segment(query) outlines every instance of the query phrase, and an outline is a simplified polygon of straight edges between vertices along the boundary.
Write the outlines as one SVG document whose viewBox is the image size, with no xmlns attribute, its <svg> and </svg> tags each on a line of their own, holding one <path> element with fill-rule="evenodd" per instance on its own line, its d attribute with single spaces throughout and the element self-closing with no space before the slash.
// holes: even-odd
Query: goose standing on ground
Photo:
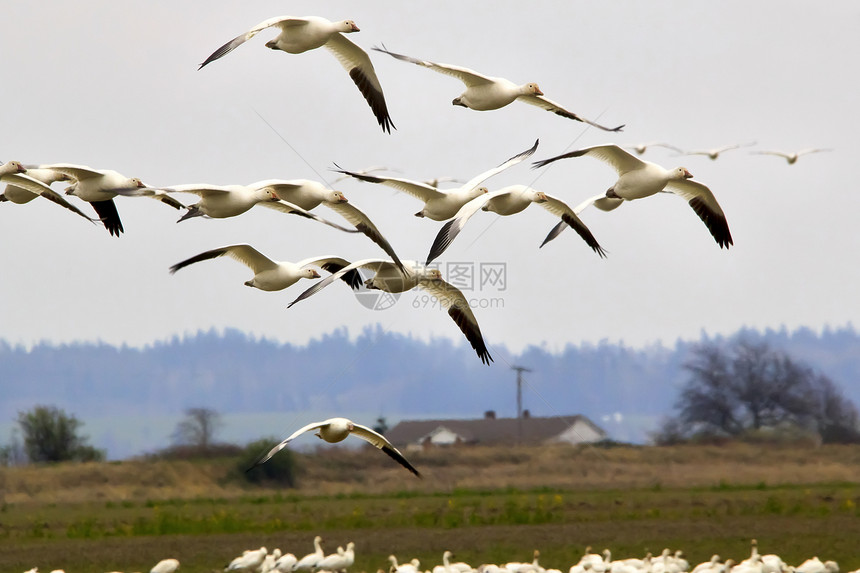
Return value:
<svg viewBox="0 0 860 573">
<path fill-rule="evenodd" d="M 318 282 L 299 295 L 288 307 L 315 294 L 351 270 L 361 268 L 369 269 L 375 273 L 373 277 L 365 281 L 365 286 L 370 289 L 376 289 L 391 293 L 402 293 L 417 287 L 427 291 L 449 315 L 456 323 L 483 363 L 488 365 L 492 360 L 481 333 L 480 328 L 467 300 L 460 290 L 443 280 L 440 269 L 428 268 L 413 261 L 404 261 L 405 272 L 397 267 L 393 262 L 381 259 L 368 259 L 355 262 Z"/>
<path fill-rule="evenodd" d="M 441 190 L 422 182 L 398 178 L 363 175 L 359 173 L 338 169 L 336 171 L 364 181 L 381 184 L 407 193 L 424 202 L 424 207 L 414 215 L 418 217 L 425 217 L 438 221 L 442 221 L 453 217 L 461 207 L 474 198 L 489 191 L 484 187 L 478 187 L 482 182 L 531 156 L 537 148 L 538 144 L 537 139 L 534 145 L 529 149 L 510 158 L 501 164 L 474 177 L 459 188 L 447 190 Z"/>
<path fill-rule="evenodd" d="M 285 289 L 302 279 L 320 278 L 319 272 L 309 267 L 315 266 L 330 272 L 336 272 L 350 264 L 344 259 L 333 256 L 314 257 L 295 262 L 277 262 L 270 259 L 248 244 L 236 244 L 209 250 L 180 262 L 169 268 L 171 274 L 191 264 L 227 255 L 249 267 L 255 274 L 251 280 L 246 281 L 244 285 L 266 291 L 277 291 Z M 345 275 L 341 278 L 354 289 L 360 288 L 362 276 L 356 271 Z"/>
<path fill-rule="evenodd" d="M 129 178 L 113 170 L 98 170 L 85 166 L 69 164 L 40 165 L 38 169 L 45 169 L 60 173 L 74 181 L 66 190 L 66 194 L 73 195 L 91 204 L 106 228 L 110 234 L 118 237 L 124 230 L 113 198 L 120 194 L 134 190 L 140 190 L 148 187 L 138 178 Z M 179 201 L 163 193 L 151 190 L 147 195 L 176 209 L 180 209 L 184 207 Z"/>
<path fill-rule="evenodd" d="M 293 54 L 298 54 L 324 46 L 331 51 L 350 76 L 366 100 L 383 130 L 389 133 L 394 126 L 389 114 L 382 89 L 368 54 L 358 46 L 344 36 L 344 34 L 361 31 L 352 20 L 333 22 L 321 17 L 312 16 L 306 17 L 280 16 L 265 20 L 248 31 L 236 37 L 219 48 L 200 64 L 198 70 L 227 54 L 266 28 L 274 27 L 280 30 L 279 35 L 265 44 L 267 48 Z"/>
<path fill-rule="evenodd" d="M 16 204 L 25 204 L 40 196 L 45 198 L 75 213 L 91 222 L 96 221 L 86 215 L 49 186 L 54 182 L 69 179 L 63 174 L 45 169 L 26 169 L 18 162 L 13 161 L 0 166 L 0 183 L 8 184 L 0 197 L 0 202 L 10 202 Z"/>
<path fill-rule="evenodd" d="M 232 560 L 225 569 L 225 571 L 234 571 L 250 573 L 256 571 L 263 563 L 268 552 L 264 546 L 256 550 L 245 551 L 243 555 Z"/>
<path fill-rule="evenodd" d="M 383 249 L 398 265 L 402 267 L 400 260 L 390 244 L 366 214 L 349 202 L 342 192 L 326 188 L 322 183 L 315 181 L 302 179 L 292 180 L 276 180 L 272 179 L 253 183 L 249 187 L 256 189 L 265 187 L 274 191 L 280 199 L 308 211 L 313 209 L 322 204 L 336 212 L 353 225 L 357 231 L 362 233 Z"/>
<path fill-rule="evenodd" d="M 274 562 L 273 570 L 277 571 L 280 573 L 291 573 L 295 564 L 297 563 L 297 559 L 295 555 L 291 553 L 285 553 L 279 558 Z"/>
<path fill-rule="evenodd" d="M 179 569 L 180 564 L 177 559 L 170 558 L 159 561 L 150 571 L 150 573 L 173 573 Z"/>
<path fill-rule="evenodd" d="M 599 159 L 611 165 L 617 171 L 618 179 L 606 192 L 605 196 L 610 199 L 619 200 L 633 200 L 648 197 L 665 190 L 684 198 L 704 223 L 719 246 L 728 249 L 733 243 L 730 231 L 724 213 L 710 189 L 702 183 L 691 180 L 692 174 L 684 167 L 667 170 L 657 164 L 641 160 L 613 143 L 584 148 L 536 162 L 534 167 L 542 167 L 557 160 L 574 157 L 589 156 Z M 613 204 L 612 208 L 616 208 L 621 202 Z"/>
<path fill-rule="evenodd" d="M 557 103 L 546 98 L 536 83 L 518 85 L 504 78 L 486 76 L 467 68 L 422 60 L 391 52 L 384 48 L 374 47 L 373 49 L 387 54 L 397 59 L 415 64 L 458 79 L 466 85 L 466 90 L 458 97 L 453 100 L 451 104 L 479 111 L 486 111 L 499 109 L 517 100 L 536 106 L 566 118 L 582 122 L 602 130 L 616 132 L 621 131 L 624 125 L 613 128 L 608 128 L 569 111 Z"/>
<path fill-rule="evenodd" d="M 432 573 L 470 573 L 475 569 L 468 564 L 463 562 L 450 563 L 450 560 L 453 556 L 452 552 L 448 550 L 443 552 L 442 565 L 437 565 L 432 569 Z"/>
<path fill-rule="evenodd" d="M 520 212 L 533 203 L 537 203 L 555 215 L 561 217 L 563 223 L 572 227 L 598 255 L 605 258 L 605 253 L 587 227 L 572 209 L 559 199 L 524 185 L 513 185 L 478 197 L 465 204 L 456 214 L 454 218 L 443 225 L 436 237 L 427 258 L 426 264 L 430 263 L 444 252 L 463 228 L 468 220 L 480 210 L 493 212 L 503 216 L 509 216 Z"/>
<path fill-rule="evenodd" d="M 349 542 L 345 550 L 339 547 L 338 553 L 327 556 L 317 564 L 316 569 L 325 571 L 338 572 L 345 571 L 354 564 L 354 542 Z"/>
<path fill-rule="evenodd" d="M 390 569 L 391 573 L 420 573 L 420 563 L 417 559 L 413 559 L 410 563 L 398 564 L 396 556 L 392 554 L 387 558 L 391 564 Z"/>
<path fill-rule="evenodd" d="M 325 556 L 321 545 L 322 543 L 322 537 L 318 535 L 313 539 L 314 552 L 306 555 L 297 561 L 293 567 L 293 571 L 312 571 L 318 562 L 322 560 Z"/>
<path fill-rule="evenodd" d="M 503 568 L 512 573 L 540 573 L 544 570 L 539 564 L 539 558 L 540 554 L 539 550 L 534 550 L 533 555 L 533 560 L 531 563 L 511 562 L 505 564 Z"/>
<path fill-rule="evenodd" d="M 772 155 L 785 158 L 789 165 L 796 163 L 799 158 L 804 155 L 815 153 L 832 151 L 832 149 L 826 148 L 809 148 L 794 152 L 788 152 L 773 150 L 752 151 L 751 154 Z"/>
<path fill-rule="evenodd" d="M 696 155 L 703 155 L 712 160 L 716 160 L 722 153 L 743 147 L 747 147 L 755 145 L 755 142 L 751 142 L 744 144 L 733 144 L 715 148 L 700 150 L 695 150 L 687 151 L 679 150 L 681 155 L 685 155 L 689 156 Z"/>
<path fill-rule="evenodd" d="M 270 450 L 260 461 L 256 462 L 252 468 L 264 463 L 289 444 L 293 440 L 305 432 L 317 430 L 315 435 L 326 442 L 335 443 L 342 441 L 351 434 L 364 440 L 385 453 L 415 475 L 421 477 L 419 473 L 405 458 L 385 437 L 368 427 L 358 424 L 347 419 L 337 417 L 309 424 L 298 430 Z"/>
</svg>

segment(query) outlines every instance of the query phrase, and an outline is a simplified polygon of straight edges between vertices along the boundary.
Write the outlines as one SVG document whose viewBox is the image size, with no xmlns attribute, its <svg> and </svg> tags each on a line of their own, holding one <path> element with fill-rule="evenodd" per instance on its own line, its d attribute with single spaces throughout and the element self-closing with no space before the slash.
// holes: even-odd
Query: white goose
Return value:
<svg viewBox="0 0 860 573">
<path fill-rule="evenodd" d="M 796 163 L 799 158 L 804 155 L 815 153 L 833 151 L 829 148 L 809 148 L 794 152 L 789 152 L 774 150 L 753 151 L 749 153 L 753 154 L 770 155 L 781 157 L 785 159 L 789 165 Z"/>
<path fill-rule="evenodd" d="M 700 563 L 695 566 L 690 573 L 715 573 L 721 566 L 720 561 L 720 557 L 718 554 L 714 554 L 709 561 Z"/>
<path fill-rule="evenodd" d="M 394 554 L 388 556 L 391 566 L 390 570 L 394 573 L 420 573 L 420 562 L 416 559 L 412 559 L 410 563 L 399 564 Z"/>
<path fill-rule="evenodd" d="M 722 153 L 743 147 L 747 147 L 755 145 L 755 142 L 752 142 L 744 144 L 735 144 L 714 148 L 700 150 L 680 151 L 680 155 L 703 155 L 712 160 L 716 160 Z"/>
<path fill-rule="evenodd" d="M 413 261 L 404 261 L 405 272 L 396 266 L 393 262 L 381 259 L 367 259 L 355 262 L 314 284 L 287 306 L 289 307 L 315 294 L 351 270 L 361 268 L 369 269 L 375 273 L 373 277 L 365 281 L 365 286 L 370 289 L 377 289 L 392 293 L 402 293 L 417 287 L 424 289 L 435 298 L 441 308 L 447 309 L 449 315 L 456 323 L 483 363 L 488 365 L 492 360 L 481 333 L 480 328 L 467 300 L 460 290 L 443 280 L 439 269 L 432 269 Z"/>
<path fill-rule="evenodd" d="M 515 562 L 509 562 L 504 565 L 504 569 L 512 573 L 542 573 L 543 569 L 539 564 L 539 558 L 540 554 L 539 550 L 534 550 L 533 555 L 533 560 L 531 563 Z"/>
<path fill-rule="evenodd" d="M 254 464 L 252 468 L 265 463 L 297 437 L 306 432 L 316 430 L 316 436 L 330 443 L 336 443 L 341 441 L 351 434 L 364 440 L 385 453 L 415 475 L 421 477 L 419 473 L 405 458 L 385 437 L 368 427 L 356 423 L 344 418 L 336 417 L 320 422 L 315 422 L 302 427 L 270 450 L 263 458 Z"/>
<path fill-rule="evenodd" d="M 806 560 L 795 568 L 796 573 L 839 573 L 839 567 L 836 561 L 829 560 L 822 562 L 816 555 L 814 557 Z"/>
<path fill-rule="evenodd" d="M 438 565 L 433 568 L 432 573 L 469 573 L 475 569 L 464 562 L 451 563 L 450 560 L 453 556 L 452 551 L 446 550 L 443 554 L 442 561 L 442 565 Z"/>
<path fill-rule="evenodd" d="M 322 541 L 322 537 L 318 535 L 314 539 L 313 544 L 315 549 L 313 553 L 307 554 L 296 562 L 293 567 L 293 571 L 312 571 L 318 562 L 322 560 L 325 556 L 321 545 Z"/>
<path fill-rule="evenodd" d="M 467 68 L 423 60 L 391 52 L 384 48 L 374 47 L 373 49 L 387 54 L 397 59 L 415 64 L 458 79 L 466 85 L 466 90 L 452 101 L 453 105 L 465 107 L 478 111 L 485 111 L 499 109 L 517 100 L 536 106 L 566 118 L 586 123 L 603 130 L 616 132 L 621 131 L 624 125 L 613 128 L 608 128 L 586 119 L 566 109 L 559 104 L 546 98 L 536 83 L 518 85 L 504 78 L 486 76 Z"/>
<path fill-rule="evenodd" d="M 587 227 L 579 218 L 576 212 L 560 199 L 533 189 L 525 185 L 513 185 L 478 197 L 468 202 L 455 214 L 454 218 L 443 225 L 436 237 L 427 258 L 426 264 L 430 263 L 444 252 L 474 214 L 481 210 L 493 212 L 503 216 L 508 216 L 521 212 L 533 203 L 539 204 L 553 214 L 560 217 L 565 226 L 572 226 L 588 245 L 602 258 L 606 254 Z"/>
<path fill-rule="evenodd" d="M 177 559 L 169 558 L 171 559 L 164 559 L 158 562 L 150 571 L 150 573 L 173 573 L 179 569 L 180 564 Z"/>
<path fill-rule="evenodd" d="M 669 149 L 674 151 L 680 154 L 682 150 L 670 144 L 657 141 L 648 142 L 634 145 L 630 146 L 626 146 L 627 149 L 631 149 L 636 152 L 637 155 L 643 155 L 647 149 L 653 147 L 661 147 Z"/>
<path fill-rule="evenodd" d="M 425 207 L 414 215 L 418 217 L 425 217 L 438 221 L 442 221 L 453 217 L 461 207 L 474 198 L 489 191 L 484 187 L 477 187 L 485 180 L 522 161 L 534 153 L 538 145 L 537 140 L 531 148 L 512 157 L 498 166 L 475 176 L 459 188 L 448 190 L 441 190 L 422 182 L 398 178 L 371 176 L 339 169 L 335 171 L 364 181 L 385 185 L 409 194 L 423 202 Z"/>
<path fill-rule="evenodd" d="M 364 234 L 383 249 L 397 264 L 401 265 L 400 260 L 390 244 L 366 214 L 349 202 L 342 192 L 330 189 L 318 181 L 302 179 L 290 180 L 281 180 L 271 179 L 252 183 L 249 187 L 253 189 L 268 188 L 274 191 L 281 200 L 309 211 L 322 204 L 336 212 L 353 225 L 357 231 Z"/>
<path fill-rule="evenodd" d="M 302 279 L 321 278 L 316 270 L 308 267 L 315 266 L 330 272 L 335 272 L 350 264 L 347 260 L 333 256 L 312 257 L 295 263 L 286 261 L 281 262 L 273 261 L 248 244 L 236 244 L 206 251 L 171 266 L 169 270 L 172 274 L 185 267 L 195 263 L 223 256 L 229 256 L 247 266 L 255 273 L 253 278 L 243 283 L 247 286 L 266 291 L 277 291 L 285 289 Z M 361 275 L 357 271 L 343 275 L 342 279 L 354 289 L 360 288 L 361 282 Z"/>
<path fill-rule="evenodd" d="M 275 562 L 272 569 L 281 573 L 291 573 L 295 564 L 297 563 L 297 559 L 295 555 L 289 552 L 284 554 L 279 558 Z"/>
<path fill-rule="evenodd" d="M 265 546 L 255 550 L 245 551 L 242 555 L 232 560 L 225 569 L 225 571 L 234 571 L 250 573 L 257 570 L 263 563 L 268 552 Z"/>
<path fill-rule="evenodd" d="M 112 199 L 118 195 L 126 192 L 148 188 L 139 178 L 129 178 L 113 170 L 99 170 L 84 166 L 69 164 L 40 165 L 38 169 L 45 169 L 60 173 L 74 181 L 66 190 L 67 194 L 74 195 L 91 204 L 109 233 L 118 237 L 124 230 L 117 209 Z M 179 210 L 185 206 L 175 199 L 163 193 L 152 190 L 146 195 Z"/>
<path fill-rule="evenodd" d="M 534 163 L 536 167 L 541 167 L 558 160 L 573 157 L 590 156 L 601 160 L 611 165 L 618 174 L 618 179 L 606 193 L 606 198 L 618 200 L 633 200 L 651 196 L 665 190 L 685 199 L 704 223 L 719 246 L 728 249 L 733 243 L 725 215 L 710 189 L 702 183 L 691 180 L 692 176 L 688 170 L 682 166 L 668 171 L 657 164 L 641 160 L 613 143 L 585 148 L 566 153 Z M 616 202 L 611 208 L 617 207 L 621 202 Z"/>
<path fill-rule="evenodd" d="M 256 205 L 261 205 L 281 212 L 293 214 L 319 222 L 345 232 L 354 233 L 359 231 L 340 226 L 302 208 L 280 199 L 275 191 L 267 187 L 253 188 L 242 185 L 185 184 L 157 189 L 145 188 L 119 191 L 120 194 L 132 196 L 148 196 L 154 193 L 187 193 L 196 195 L 201 198 L 197 203 L 187 206 L 188 210 L 177 222 L 200 216 L 211 218 L 228 218 L 243 214 Z"/>
<path fill-rule="evenodd" d="M 10 202 L 14 204 L 25 204 L 40 196 L 45 198 L 75 213 L 91 222 L 95 220 L 86 215 L 75 206 L 70 203 L 58 193 L 49 187 L 52 182 L 68 179 L 65 175 L 45 169 L 26 169 L 18 162 L 13 161 L 0 166 L 0 183 L 8 184 L 0 197 L 0 202 Z"/>
<path fill-rule="evenodd" d="M 227 54 L 266 28 L 274 27 L 280 30 L 279 35 L 265 44 L 267 48 L 293 54 L 298 54 L 321 47 L 329 49 L 348 73 L 370 106 L 380 126 L 388 133 L 394 125 L 389 115 L 382 88 L 368 54 L 342 34 L 361 31 L 352 20 L 333 22 L 321 17 L 312 16 L 306 17 L 280 16 L 265 20 L 222 46 L 199 65 L 199 69 Z"/>
<path fill-rule="evenodd" d="M 345 550 L 339 547 L 337 553 L 327 556 L 317 564 L 316 569 L 319 570 L 336 572 L 345 571 L 354 564 L 354 542 L 349 542 Z"/>
</svg>

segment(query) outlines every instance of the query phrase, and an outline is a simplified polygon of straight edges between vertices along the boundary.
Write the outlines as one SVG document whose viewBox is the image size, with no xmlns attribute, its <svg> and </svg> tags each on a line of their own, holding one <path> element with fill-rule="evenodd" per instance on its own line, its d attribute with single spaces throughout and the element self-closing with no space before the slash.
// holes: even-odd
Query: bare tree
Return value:
<svg viewBox="0 0 860 573">
<path fill-rule="evenodd" d="M 203 452 L 207 451 L 214 442 L 214 436 L 223 424 L 219 413 L 209 408 L 187 408 L 185 412 L 185 416 L 177 425 L 172 437 L 175 444 L 193 447 Z"/>
<path fill-rule="evenodd" d="M 764 343 L 753 343 L 741 340 L 726 349 L 715 343 L 703 344 L 695 348 L 684 367 L 691 375 L 677 402 L 678 416 L 667 420 L 657 439 L 663 437 L 674 441 L 683 436 L 688 437 L 695 434 L 717 436 L 739 436 L 747 432 L 769 428 L 799 427 L 817 432 L 825 440 L 855 440 L 859 437 L 857 409 L 842 394 L 830 379 Z"/>
</svg>

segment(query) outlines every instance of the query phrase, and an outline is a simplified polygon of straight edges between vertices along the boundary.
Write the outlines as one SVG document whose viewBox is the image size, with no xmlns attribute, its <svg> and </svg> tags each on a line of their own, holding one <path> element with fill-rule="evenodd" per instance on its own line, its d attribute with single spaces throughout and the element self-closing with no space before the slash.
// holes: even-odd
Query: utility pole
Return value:
<svg viewBox="0 0 860 573">
<path fill-rule="evenodd" d="M 523 411 L 522 404 L 522 372 L 531 372 L 532 370 L 528 368 L 520 366 L 512 366 L 511 369 L 517 371 L 517 442 L 519 445 L 522 441 L 522 415 Z"/>
</svg>

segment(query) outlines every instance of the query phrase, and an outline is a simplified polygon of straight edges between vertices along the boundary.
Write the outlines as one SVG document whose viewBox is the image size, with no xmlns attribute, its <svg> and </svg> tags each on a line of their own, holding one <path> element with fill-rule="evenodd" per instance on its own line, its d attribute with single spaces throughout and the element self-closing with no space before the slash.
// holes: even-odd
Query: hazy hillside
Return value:
<svg viewBox="0 0 860 573">
<path fill-rule="evenodd" d="M 672 347 L 631 348 L 608 342 L 592 345 L 570 346 L 556 353 L 533 347 L 516 356 L 501 348 L 494 349 L 496 361 L 491 367 L 482 366 L 470 348 L 443 340 L 425 342 L 375 329 L 351 338 L 341 330 L 303 346 L 284 345 L 249 337 L 237 331 L 199 333 L 195 336 L 156 343 L 143 349 L 93 344 L 57 346 L 41 345 L 28 349 L 0 344 L 0 443 L 7 441 L 17 411 L 39 404 L 55 404 L 78 416 L 98 447 L 108 447 L 110 457 L 121 457 L 164 446 L 184 408 L 198 406 L 212 407 L 226 416 L 222 439 L 239 441 L 269 434 L 280 435 L 316 416 L 341 414 L 365 419 L 383 414 L 390 420 L 436 416 L 473 417 L 491 409 L 504 416 L 515 413 L 515 376 L 509 366 L 522 364 L 535 370 L 525 376 L 524 404 L 534 415 L 586 414 L 605 427 L 618 440 L 643 441 L 660 416 L 670 411 L 686 375 L 681 367 L 694 341 L 679 341 Z M 809 330 L 756 332 L 747 330 L 737 335 L 765 340 L 816 367 L 840 384 L 849 398 L 860 405 L 860 335 L 850 326 L 817 334 Z"/>
</svg>

